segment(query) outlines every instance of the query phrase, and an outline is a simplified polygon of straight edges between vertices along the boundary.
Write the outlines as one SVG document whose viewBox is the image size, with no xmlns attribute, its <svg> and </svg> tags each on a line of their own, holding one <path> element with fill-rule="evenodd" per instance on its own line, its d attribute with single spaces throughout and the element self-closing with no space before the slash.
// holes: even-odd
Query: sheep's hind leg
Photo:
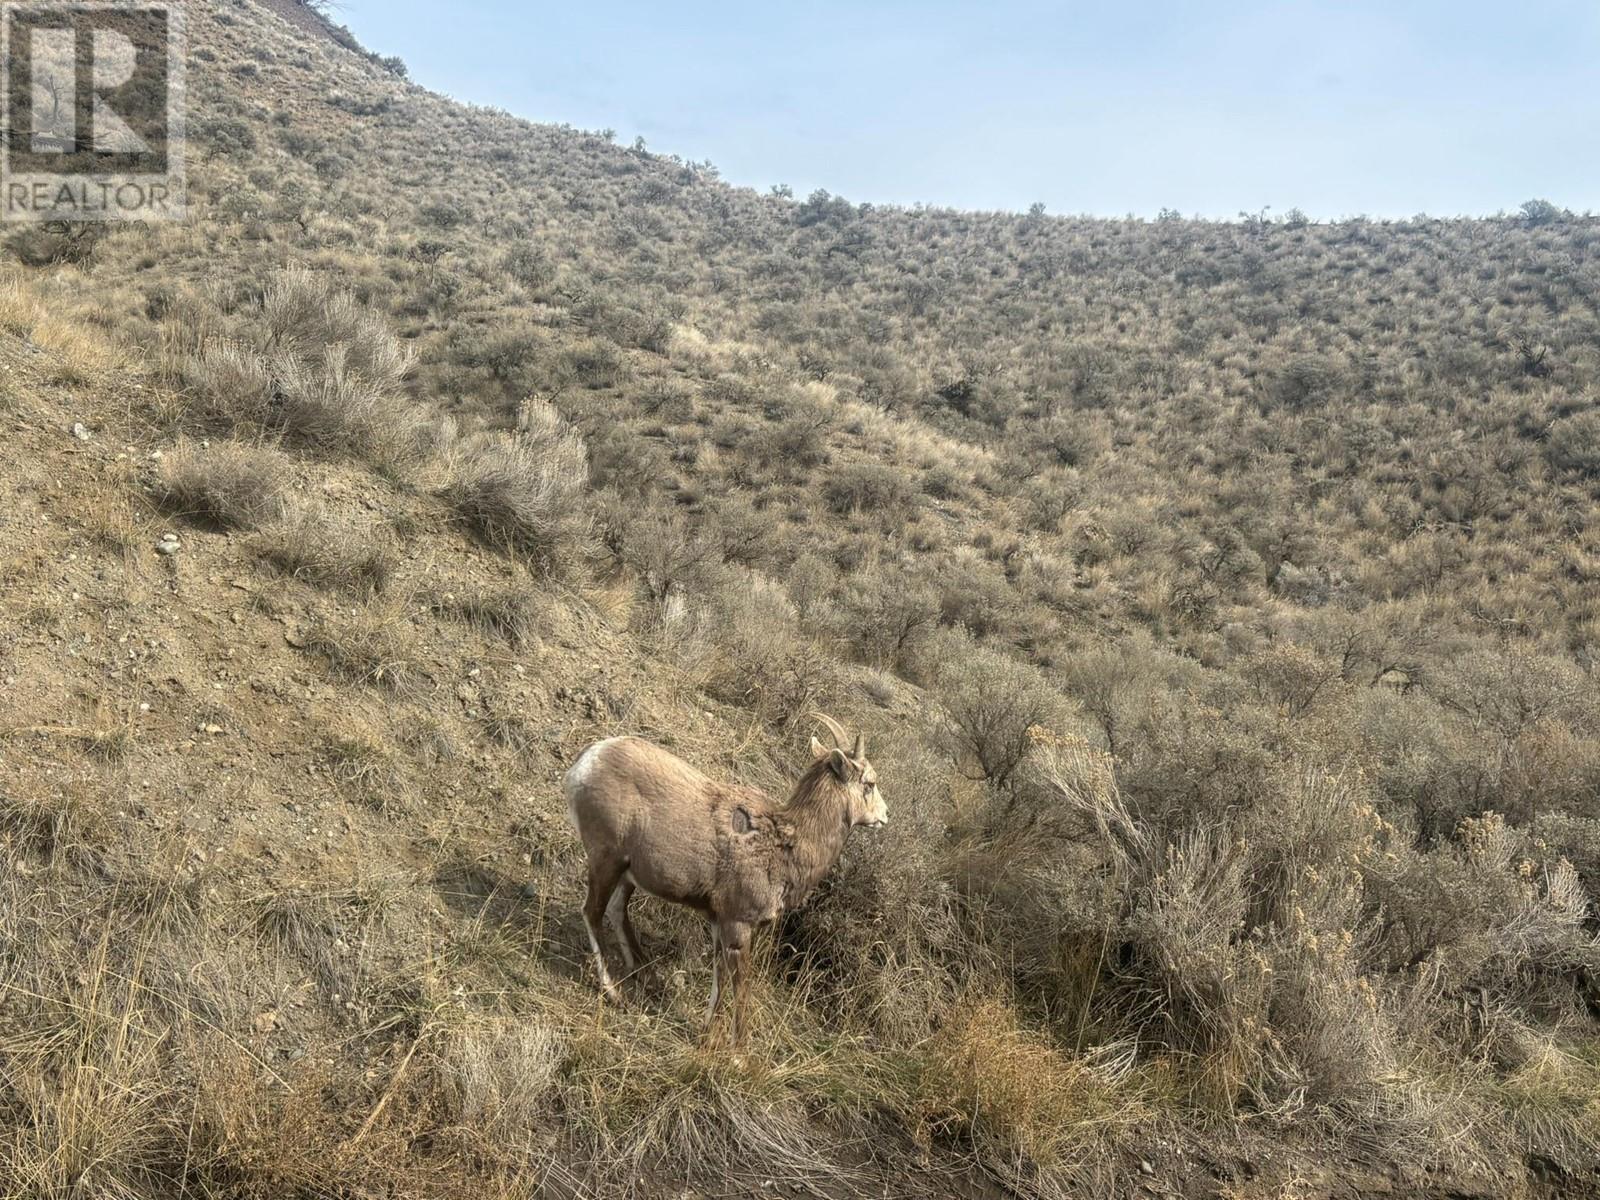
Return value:
<svg viewBox="0 0 1600 1200">
<path fill-rule="evenodd" d="M 621 995 L 611 978 L 600 941 L 600 929 L 604 919 L 608 900 L 615 888 L 623 872 L 621 863 L 591 862 L 587 897 L 583 909 L 583 918 L 595 960 L 600 984 L 606 996 L 614 1002 L 621 1002 Z"/>
<path fill-rule="evenodd" d="M 629 904 L 636 886 L 625 872 L 612 894 L 607 906 L 607 916 L 619 938 L 626 970 L 631 975 L 644 965 L 645 957 L 633 926 L 629 912 Z"/>
</svg>

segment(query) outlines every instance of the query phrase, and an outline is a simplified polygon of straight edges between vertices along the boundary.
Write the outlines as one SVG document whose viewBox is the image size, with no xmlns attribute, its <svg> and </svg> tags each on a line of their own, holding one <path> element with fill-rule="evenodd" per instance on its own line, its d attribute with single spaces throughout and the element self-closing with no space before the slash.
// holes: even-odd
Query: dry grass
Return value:
<svg viewBox="0 0 1600 1200">
<path fill-rule="evenodd" d="M 352 722 L 346 728 L 328 738 L 323 745 L 323 760 L 336 782 L 351 793 L 359 802 L 387 815 L 402 812 L 406 807 L 412 791 L 403 761 L 391 744 L 380 732 L 364 724 Z"/>
<path fill-rule="evenodd" d="M 454 590 L 436 593 L 430 604 L 434 612 L 468 623 L 514 647 L 522 647 L 536 642 L 543 619 L 543 603 L 535 593 L 517 586 L 488 588 L 463 585 Z"/>
<path fill-rule="evenodd" d="M 450 477 L 440 495 L 472 531 L 490 545 L 522 557 L 545 575 L 569 572 L 578 567 L 587 541 L 588 523 L 583 496 L 588 468 L 581 439 L 562 427 L 552 411 L 536 428 L 515 439 L 498 439 L 464 447 L 451 465 Z"/>
<path fill-rule="evenodd" d="M 49 377 L 55 382 L 78 386 L 105 379 L 109 374 L 128 368 L 128 352 L 88 322 L 86 313 L 60 293 L 55 293 L 26 278 L 13 275 L 0 282 L 0 329 L 24 339 L 50 356 Z"/>
<path fill-rule="evenodd" d="M 338 589 L 364 595 L 381 592 L 393 576 L 398 556 L 393 537 L 383 527 L 359 527 L 336 519 L 324 512 L 300 507 L 255 543 L 257 555 L 278 572 L 323 588 Z"/>
<path fill-rule="evenodd" d="M 932 1042 L 924 1062 L 917 1100 L 927 1125 L 925 1137 L 961 1137 L 985 1148 L 995 1162 L 1033 1165 L 1048 1170 L 1103 1151 L 1108 1144 L 1116 1144 L 1151 1117 L 1155 1071 L 1137 1065 L 1139 1057 L 1133 1044 L 1103 1046 L 1092 1058 L 1070 1056 L 1038 1034 L 1024 1030 L 1010 1001 L 973 995 L 964 999 Z"/>
<path fill-rule="evenodd" d="M 376 686 L 395 693 L 411 693 L 421 684 L 420 670 L 404 628 L 404 613 L 393 605 L 382 609 L 364 608 L 350 614 L 317 618 L 304 635 L 305 650 L 324 659 L 336 675 L 349 681 Z"/>
<path fill-rule="evenodd" d="M 1094 1191 L 1072 1172 L 1138 1148 L 1149 1127 L 1224 1160 L 1239 1129 L 1337 1155 L 1438 1168 L 1582 1157 L 1593 1145 L 1596 836 L 1587 815 L 1600 778 L 1593 496 L 1595 421 L 1580 406 L 1600 368 L 1588 218 L 1333 223 L 1101 221 L 861 207 L 823 194 L 798 203 L 727 189 L 700 167 L 431 98 L 250 4 L 194 10 L 197 222 L 19 247 L 48 266 L 0 285 L 8 422 L 96 431 L 62 455 L 63 472 L 114 494 L 114 437 L 146 442 L 142 423 L 284 445 L 360 500 L 381 494 L 398 533 L 451 571 L 414 610 L 380 593 L 398 568 L 387 537 L 311 508 L 274 525 L 269 493 L 208 469 L 177 507 L 257 534 L 255 560 L 324 589 L 255 592 L 329 670 L 338 719 L 312 729 L 298 704 L 307 665 L 204 661 L 208 682 L 261 684 L 262 738 L 170 750 L 162 693 L 136 744 L 111 721 L 35 734 L 49 759 L 0 787 L 0 1070 L 8 1192 L 150 1196 L 626 1194 L 639 1179 L 718 1185 L 731 1168 L 875 1195 L 860 1159 L 955 1155 L 1027 1196 Z M 775 785 L 799 752 L 795 715 L 820 702 L 867 724 L 894 823 L 850 852 L 757 971 L 755 1044 L 741 1061 L 702 1045 L 703 944 L 683 914 L 649 918 L 661 978 L 610 1010 L 583 979 L 577 867 L 537 728 L 563 753 L 624 726 L 648 728 L 699 765 Z M 196 687 L 201 663 L 136 610 L 169 615 L 164 591 L 100 626 L 95 553 L 132 544 L 127 526 L 67 507 L 42 472 L 13 478 L 32 543 L 1 581 L 21 675 L 47 650 L 79 691 Z M 510 704 L 422 694 L 473 657 L 531 666 Z M 290 795 L 326 789 L 290 819 L 273 805 L 227 809 L 225 778 Z M 349 820 L 337 849 L 300 854 L 322 799 Z M 223 855 L 193 870 L 185 832 L 214 816 Z M 137 371 L 160 362 L 184 394 L 170 409 Z M 218 569 L 247 576 L 252 560 L 216 538 Z M 186 599 L 208 585 L 181 568 L 163 581 Z M 400 698 L 392 725 L 357 715 Z M 0 745 L 4 770 L 39 746 Z M 455 523 L 504 559 L 453 540 Z"/>
<path fill-rule="evenodd" d="M 275 448 L 227 441 L 201 445 L 184 441 L 162 458 L 157 497 L 164 508 L 177 515 L 221 528 L 254 529 L 278 519 L 286 511 L 286 494 L 291 472 L 290 460 Z"/>
</svg>

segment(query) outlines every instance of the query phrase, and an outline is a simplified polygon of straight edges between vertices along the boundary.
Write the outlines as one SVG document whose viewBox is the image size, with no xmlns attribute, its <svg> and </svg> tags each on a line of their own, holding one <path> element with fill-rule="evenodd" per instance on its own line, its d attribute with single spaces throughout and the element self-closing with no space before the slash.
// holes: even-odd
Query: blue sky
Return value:
<svg viewBox="0 0 1600 1200">
<path fill-rule="evenodd" d="M 1023 0 L 971 2 L 604 0 L 559 5 L 492 0 L 342 0 L 336 14 L 371 50 L 404 57 L 415 80 L 432 89 L 528 117 L 645 138 L 651 150 L 714 162 L 730 182 L 761 188 L 787 182 L 801 196 L 819 186 L 858 201 L 1017 210 L 1039 200 L 1053 213 L 1152 214 L 1164 206 L 1208 217 L 1299 206 L 1314 217 L 1484 214 L 1539 196 L 1576 210 L 1600 206 L 1600 4 L 1575 2 L 1199 3 L 1044 4 Z"/>
</svg>

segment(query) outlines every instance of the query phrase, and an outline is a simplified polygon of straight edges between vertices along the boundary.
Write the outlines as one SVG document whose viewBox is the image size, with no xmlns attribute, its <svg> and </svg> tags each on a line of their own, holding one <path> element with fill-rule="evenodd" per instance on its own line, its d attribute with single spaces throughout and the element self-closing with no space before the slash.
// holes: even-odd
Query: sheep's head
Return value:
<svg viewBox="0 0 1600 1200">
<path fill-rule="evenodd" d="M 887 824 L 888 817 L 886 801 L 879 786 L 875 769 L 865 755 L 863 737 L 859 733 L 855 736 L 852 749 L 848 752 L 842 748 L 845 738 L 842 729 L 831 719 L 818 714 L 819 719 L 825 723 L 833 734 L 837 744 L 830 749 L 813 736 L 811 740 L 811 750 L 814 760 L 827 757 L 829 769 L 843 787 L 847 797 L 849 822 L 852 826 L 861 825 L 877 828 Z"/>
</svg>

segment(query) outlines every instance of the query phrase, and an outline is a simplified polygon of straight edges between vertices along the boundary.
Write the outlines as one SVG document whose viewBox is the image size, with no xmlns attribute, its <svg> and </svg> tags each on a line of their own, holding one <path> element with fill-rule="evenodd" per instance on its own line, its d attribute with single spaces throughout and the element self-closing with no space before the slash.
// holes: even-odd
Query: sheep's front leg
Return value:
<svg viewBox="0 0 1600 1200">
<path fill-rule="evenodd" d="M 751 926 L 742 922 L 726 922 L 719 927 L 719 934 L 729 980 L 734 991 L 733 1028 L 733 1040 L 735 1048 L 742 1046 L 746 1031 L 746 1018 L 748 991 L 747 967 L 752 933 Z"/>
<path fill-rule="evenodd" d="M 712 924 L 711 929 L 713 956 L 713 982 L 707 1012 L 708 1029 L 714 1020 L 721 1001 L 722 983 L 722 947 L 718 925 Z"/>
</svg>

